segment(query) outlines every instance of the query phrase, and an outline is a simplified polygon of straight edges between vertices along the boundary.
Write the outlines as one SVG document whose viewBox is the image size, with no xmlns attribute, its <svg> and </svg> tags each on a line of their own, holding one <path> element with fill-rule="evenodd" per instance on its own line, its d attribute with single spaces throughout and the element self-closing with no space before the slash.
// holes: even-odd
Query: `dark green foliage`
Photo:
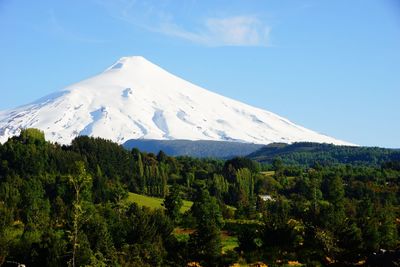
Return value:
<svg viewBox="0 0 400 267">
<path fill-rule="evenodd" d="M 27 129 L 23 129 L 20 134 L 17 138 L 19 141 L 25 144 L 34 144 L 38 145 L 46 143 L 45 142 L 45 137 L 44 132 L 41 131 L 37 129 L 29 128 Z"/>
<path fill-rule="evenodd" d="M 314 143 L 300 142 L 289 145 L 277 143 L 271 144 L 264 147 L 255 152 L 251 153 L 248 157 L 254 160 L 265 163 L 273 163 L 274 159 L 278 157 L 286 164 L 296 165 L 313 166 L 317 164 L 323 165 L 342 164 L 353 164 L 375 166 L 379 166 L 383 163 L 389 161 L 400 161 L 400 150 L 396 149 L 387 149 L 374 147 L 337 146 L 329 144 L 322 144 Z"/>
<path fill-rule="evenodd" d="M 229 184 L 227 180 L 224 177 L 224 176 L 218 174 L 214 174 L 212 179 L 209 180 L 209 185 L 208 185 L 210 193 L 214 196 L 219 200 L 223 200 L 225 198 L 229 188 Z"/>
<path fill-rule="evenodd" d="M 191 211 L 196 222 L 196 231 L 190 236 L 189 243 L 189 247 L 193 248 L 192 252 L 192 256 L 194 260 L 202 262 L 206 266 L 215 266 L 218 264 L 221 253 L 221 236 L 220 230 L 223 224 L 222 216 L 219 207 L 215 198 L 209 195 L 208 191 L 202 189 L 198 189 Z"/>
<path fill-rule="evenodd" d="M 143 233 L 137 231 L 151 212 L 135 209 L 128 212 L 124 203 L 127 195 L 127 186 L 135 187 L 138 183 L 137 179 L 142 175 L 138 161 L 134 154 L 109 141 L 84 137 L 77 138 L 71 146 L 59 146 L 45 142 L 43 133 L 33 129 L 22 130 L 21 136 L 12 138 L 0 148 L 0 264 L 6 260 L 22 262 L 30 266 L 65 266 L 68 262 L 72 265 L 84 265 L 91 264 L 97 266 L 128 262 L 127 258 L 118 254 L 118 250 L 134 250 L 138 255 L 147 254 L 146 250 L 157 251 L 157 265 L 152 259 L 148 266 L 160 266 L 167 254 L 164 242 L 170 239 L 172 229 L 168 218 L 159 212 L 151 215 L 146 229 L 142 229 Z M 167 167 L 152 163 L 148 163 L 142 166 L 155 166 L 161 180 L 158 185 L 153 183 L 153 187 L 160 188 L 157 194 L 166 194 Z M 137 240 L 132 240 L 133 236 L 129 236 L 131 227 L 135 227 L 135 235 L 148 239 L 140 246 Z M 136 221 L 132 218 L 141 218 Z"/>
<path fill-rule="evenodd" d="M 180 195 L 180 190 L 178 186 L 174 186 L 170 191 L 170 192 L 166 197 L 163 204 L 166 210 L 166 213 L 172 221 L 176 223 L 179 222 L 180 216 L 180 210 L 183 205 L 183 201 Z"/>
<path fill-rule="evenodd" d="M 246 168 L 251 171 L 251 172 L 256 173 L 260 171 L 260 167 L 259 163 L 256 162 L 247 158 L 241 157 L 236 157 L 234 158 L 226 161 L 223 168 L 224 175 L 228 177 L 232 175 L 232 171 L 237 171 L 237 170 Z"/>
<path fill-rule="evenodd" d="M 74 261 L 77 266 L 185 266 L 191 261 L 199 261 L 204 266 L 225 266 L 245 259 L 249 262 L 264 261 L 273 266 L 279 261 L 297 260 L 309 266 L 352 265 L 365 259 L 370 264 L 398 262 L 400 203 L 400 179 L 399 160 L 395 150 L 333 147 L 328 145 L 296 144 L 292 146 L 302 151 L 289 156 L 282 154 L 268 165 L 262 165 L 246 158 L 234 158 L 228 161 L 182 157 L 171 157 L 162 152 L 156 154 L 125 150 L 122 146 L 100 138 L 79 137 L 68 147 L 46 142 L 42 132 L 30 128 L 0 146 L 0 265 L 6 260 L 20 262 L 30 266 L 66 266 Z M 164 210 L 150 210 L 127 202 L 128 191 L 161 197 L 165 197 Z M 225 235 L 236 235 L 239 241 L 239 248 L 222 253 L 221 229 Z M 176 226 L 189 228 L 190 236 L 185 239 L 176 238 L 173 230 Z M 179 211 L 182 199 L 195 201 L 191 210 L 183 215 Z M 279 153 L 292 147 L 281 145 L 275 148 Z M 339 164 L 344 157 L 347 165 Z M 319 154 L 314 150 L 327 149 Z"/>
</svg>

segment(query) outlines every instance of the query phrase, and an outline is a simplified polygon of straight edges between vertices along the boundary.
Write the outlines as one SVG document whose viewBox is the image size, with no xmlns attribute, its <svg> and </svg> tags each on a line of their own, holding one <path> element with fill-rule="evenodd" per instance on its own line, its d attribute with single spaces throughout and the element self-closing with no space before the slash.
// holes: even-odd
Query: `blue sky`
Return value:
<svg viewBox="0 0 400 267">
<path fill-rule="evenodd" d="M 400 3 L 396 0 L 223 0 L 90 0 L 46 1 L 0 0 L 0 74 L 0 111 L 24 104 L 102 71 L 122 56 L 140 55 L 185 79 L 215 92 L 279 114 L 303 126 L 334 137 L 362 145 L 400 148 Z"/>
</svg>

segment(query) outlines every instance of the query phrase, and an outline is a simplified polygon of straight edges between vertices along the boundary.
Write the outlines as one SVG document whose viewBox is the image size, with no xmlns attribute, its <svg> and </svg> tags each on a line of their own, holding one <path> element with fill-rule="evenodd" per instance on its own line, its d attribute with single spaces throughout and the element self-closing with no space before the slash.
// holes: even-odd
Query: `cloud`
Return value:
<svg viewBox="0 0 400 267">
<path fill-rule="evenodd" d="M 164 34 L 177 37 L 188 40 L 194 43 L 202 44 L 210 46 L 269 46 L 269 41 L 270 28 L 264 24 L 255 16 L 234 16 L 236 17 L 216 18 L 208 18 L 204 20 L 201 29 L 197 31 L 189 31 L 179 27 L 175 24 L 170 22 L 163 22 L 154 30 Z"/>
<path fill-rule="evenodd" d="M 269 40 L 271 28 L 258 17 L 254 15 L 240 15 L 219 17 L 191 18 L 191 20 L 187 20 L 182 24 L 186 25 L 181 27 L 183 19 L 179 25 L 180 16 L 175 13 L 168 12 L 168 1 L 160 1 L 156 3 L 151 1 L 129 0 L 125 0 L 115 1 L 113 5 L 109 5 L 109 2 L 105 2 L 101 0 L 97 0 L 110 12 L 113 17 L 146 30 L 149 31 L 189 41 L 197 44 L 209 46 L 262 46 L 266 47 L 270 45 Z M 194 21 L 199 23 L 193 25 Z"/>
</svg>

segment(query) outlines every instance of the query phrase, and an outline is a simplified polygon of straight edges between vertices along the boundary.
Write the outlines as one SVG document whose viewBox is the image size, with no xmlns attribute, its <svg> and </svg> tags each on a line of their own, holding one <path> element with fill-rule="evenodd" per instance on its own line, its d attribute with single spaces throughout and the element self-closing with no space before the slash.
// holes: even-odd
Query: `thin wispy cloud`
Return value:
<svg viewBox="0 0 400 267">
<path fill-rule="evenodd" d="M 270 45 L 269 40 L 271 28 L 256 15 L 241 15 L 195 18 L 189 23 L 179 23 L 179 17 L 166 10 L 168 10 L 166 2 L 162 2 L 163 6 L 154 3 L 135 0 L 115 2 L 111 5 L 108 3 L 100 0 L 100 2 L 116 18 L 149 31 L 189 41 L 197 44 L 209 46 L 261 46 L 266 47 Z"/>
<path fill-rule="evenodd" d="M 168 22 L 162 22 L 155 30 L 166 35 L 173 36 L 188 40 L 194 43 L 202 44 L 210 46 L 269 46 L 269 41 L 270 28 L 262 23 L 257 17 L 251 16 L 234 16 L 236 17 L 216 18 L 207 18 L 204 20 L 200 30 L 194 31 L 186 30 L 177 26 L 176 24 Z"/>
</svg>

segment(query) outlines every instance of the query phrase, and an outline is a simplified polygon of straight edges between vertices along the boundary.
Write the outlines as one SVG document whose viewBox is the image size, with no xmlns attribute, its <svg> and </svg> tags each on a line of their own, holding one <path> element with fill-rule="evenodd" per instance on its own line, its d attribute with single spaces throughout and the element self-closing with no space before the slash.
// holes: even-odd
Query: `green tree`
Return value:
<svg viewBox="0 0 400 267">
<path fill-rule="evenodd" d="M 160 162 L 164 162 L 166 161 L 168 157 L 165 153 L 164 151 L 160 150 L 158 154 L 157 155 L 157 161 Z"/>
<path fill-rule="evenodd" d="M 275 172 L 277 176 L 281 175 L 283 171 L 284 167 L 284 165 L 282 159 L 279 157 L 277 157 L 273 160 L 272 165 L 273 169 Z"/>
<path fill-rule="evenodd" d="M 193 259 L 201 262 L 206 266 L 217 266 L 221 253 L 221 232 L 220 230 L 223 224 L 223 221 L 219 206 L 215 198 L 210 196 L 209 191 L 202 189 L 198 189 L 194 203 L 191 209 L 191 211 L 196 221 L 196 229 L 194 233 L 190 235 L 189 246 L 195 248 L 193 251 Z"/>
<path fill-rule="evenodd" d="M 171 189 L 170 192 L 166 197 L 163 203 L 164 206 L 166 210 L 166 213 L 172 221 L 176 223 L 179 221 L 180 215 L 180 210 L 183 205 L 183 202 L 180 196 L 180 191 L 179 186 L 174 185 Z"/>
<path fill-rule="evenodd" d="M 344 206 L 344 191 L 343 180 L 339 175 L 335 174 L 327 177 L 323 186 L 324 191 L 325 195 L 325 199 L 328 200 L 331 205 L 325 211 L 324 217 L 325 223 L 330 229 L 334 231 L 340 229 L 344 222 L 346 216 Z"/>
<path fill-rule="evenodd" d="M 20 140 L 25 144 L 41 144 L 45 143 L 45 136 L 43 131 L 37 129 L 31 128 L 27 128 L 29 129 L 25 129 L 21 130 L 21 132 L 18 138 Z"/>
<path fill-rule="evenodd" d="M 382 210 L 381 215 L 381 223 L 380 227 L 381 241 L 381 248 L 388 249 L 394 249 L 400 242 L 398 238 L 398 232 L 396 224 L 396 216 L 394 211 L 394 207 L 390 205 L 386 205 Z"/>
<path fill-rule="evenodd" d="M 210 193 L 218 199 L 221 200 L 223 200 L 223 198 L 228 191 L 229 187 L 229 183 L 228 182 L 223 176 L 218 174 L 214 174 L 212 180 L 211 178 L 209 186 L 210 190 Z"/>
<path fill-rule="evenodd" d="M 91 185 L 92 180 L 90 175 L 86 171 L 85 166 L 83 162 L 76 162 L 76 175 L 75 175 L 69 177 L 69 182 L 72 186 L 74 193 L 74 199 L 72 205 L 72 229 L 70 235 L 70 239 L 72 247 L 72 258 L 70 264 L 74 267 L 76 266 L 76 260 L 78 247 L 80 242 L 79 238 L 80 236 L 79 232 L 85 212 L 84 211 L 84 202 L 82 198 L 82 193 L 87 187 Z"/>
</svg>

